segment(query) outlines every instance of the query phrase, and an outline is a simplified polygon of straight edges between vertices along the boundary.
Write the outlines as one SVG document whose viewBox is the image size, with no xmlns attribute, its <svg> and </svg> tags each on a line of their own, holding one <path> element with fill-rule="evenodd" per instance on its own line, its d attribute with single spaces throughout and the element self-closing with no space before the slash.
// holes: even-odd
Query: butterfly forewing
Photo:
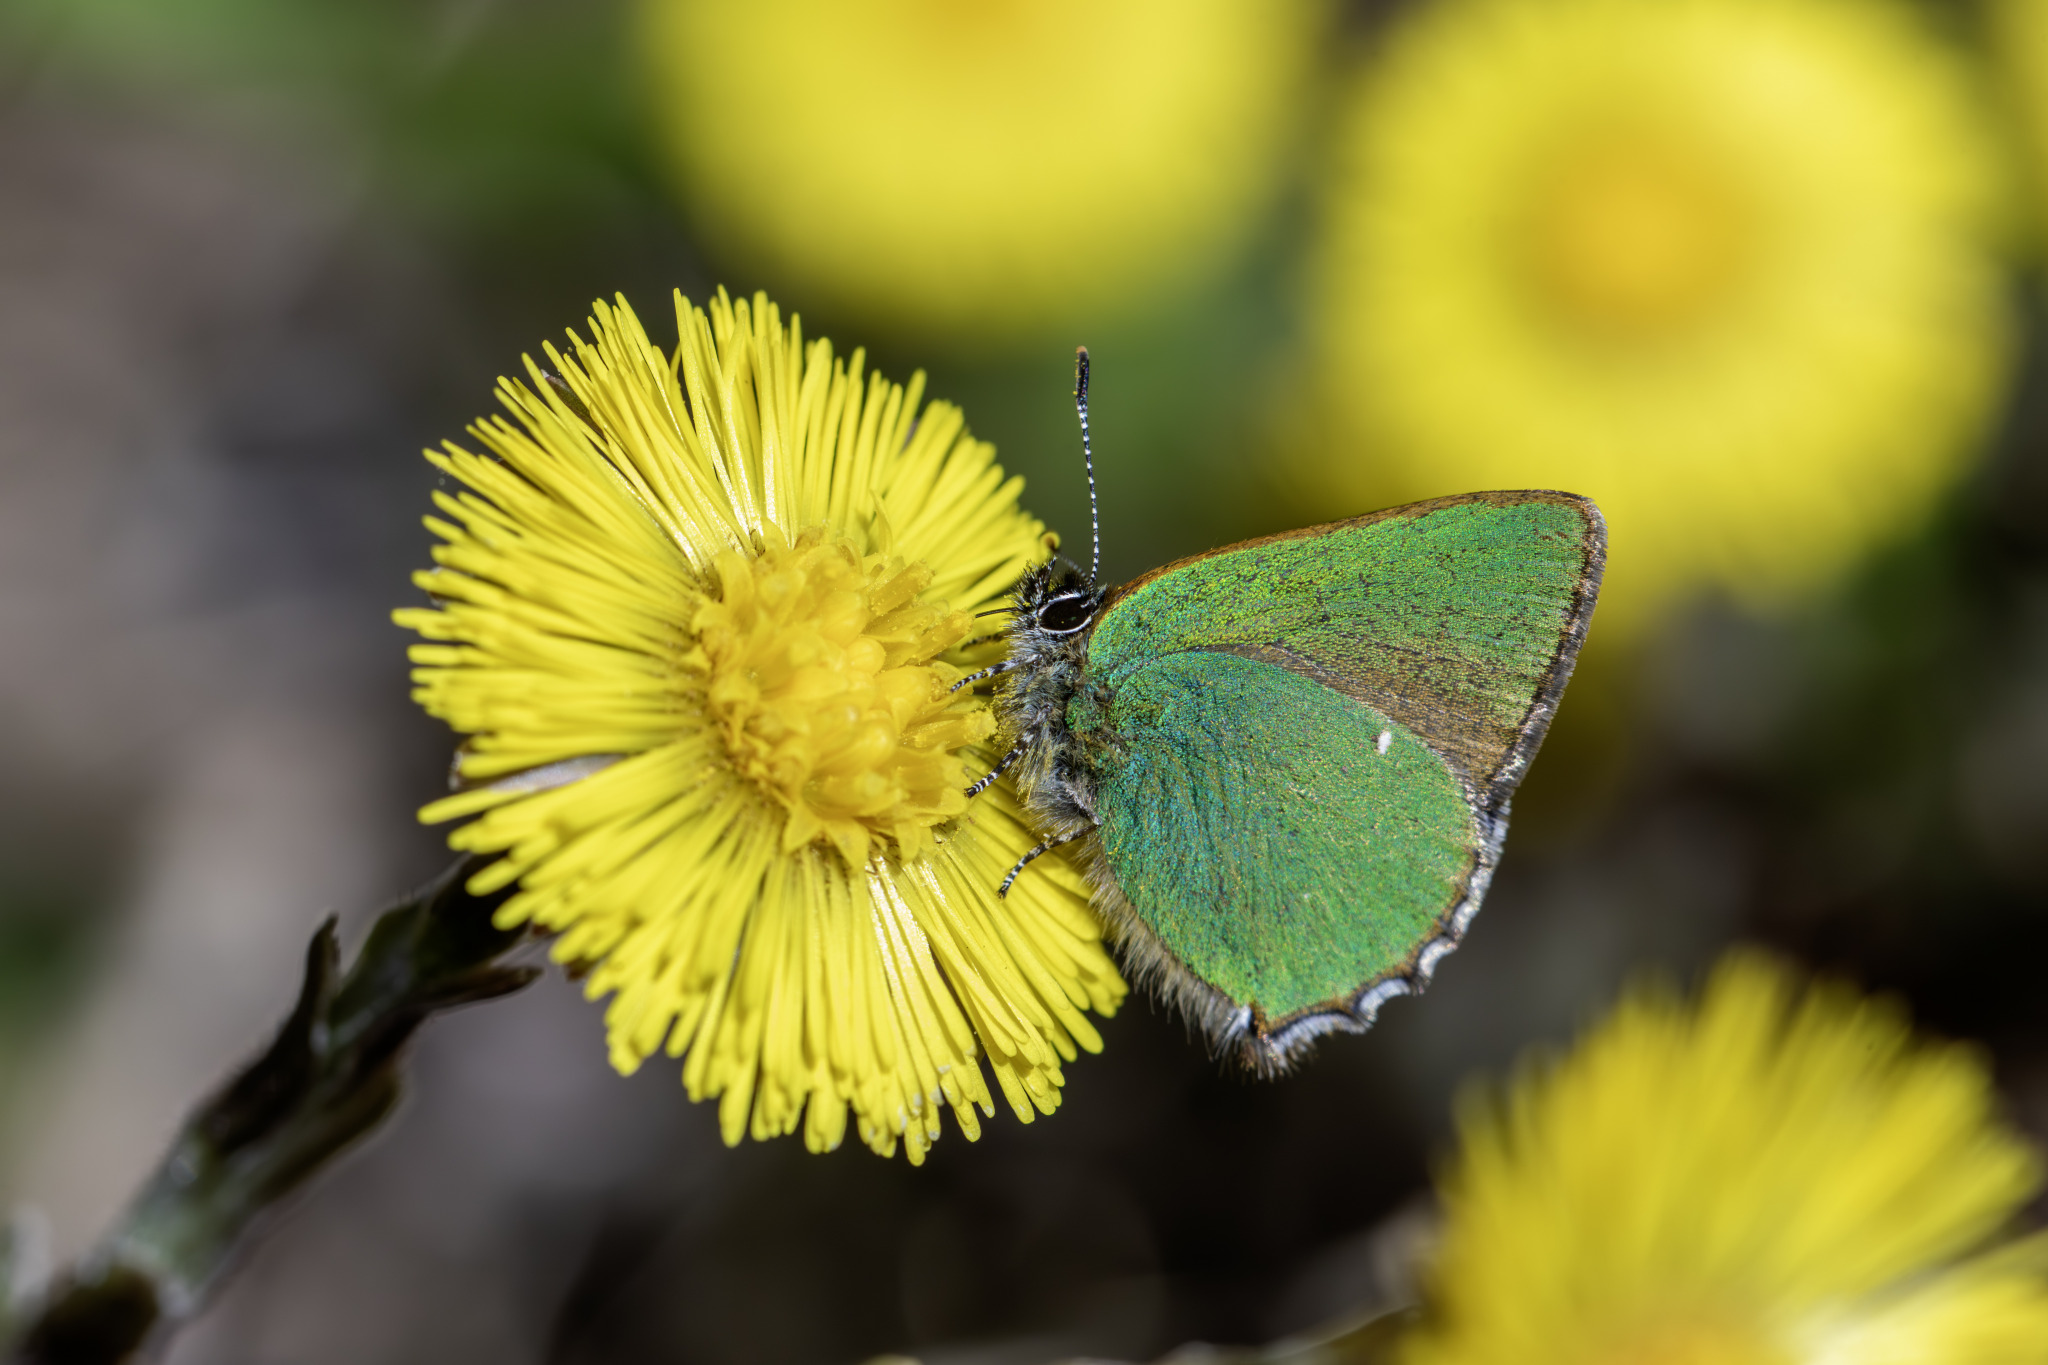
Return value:
<svg viewBox="0 0 2048 1365">
<path fill-rule="evenodd" d="M 1089 645 L 1089 673 L 1113 687 L 1120 675 L 1158 655 L 1188 650 L 1225 651 L 1267 660 L 1376 708 L 1414 731 L 1469 783 L 1482 807 L 1495 808 L 1511 793 L 1553 712 L 1587 627 L 1604 559 L 1604 524 L 1591 501 L 1565 492 L 1483 492 L 1419 503 L 1212 552 L 1156 571 L 1114 596 Z"/>
</svg>

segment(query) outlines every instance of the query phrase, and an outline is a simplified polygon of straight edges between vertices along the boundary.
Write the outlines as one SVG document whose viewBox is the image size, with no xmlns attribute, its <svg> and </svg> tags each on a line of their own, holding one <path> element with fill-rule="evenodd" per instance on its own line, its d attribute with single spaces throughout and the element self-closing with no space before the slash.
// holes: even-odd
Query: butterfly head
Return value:
<svg viewBox="0 0 2048 1365">
<path fill-rule="evenodd" d="M 1008 655 L 999 663 L 962 679 L 955 688 L 986 678 L 998 678 L 993 700 L 1008 747 L 993 768 L 965 791 L 971 799 L 1014 767 L 1017 791 L 1034 824 L 1047 836 L 1014 865 L 996 893 L 1002 897 L 1033 859 L 1094 829 L 1094 774 L 1090 759 L 1068 727 L 1067 713 L 1085 674 L 1090 640 L 1110 593 L 1100 585 L 1100 528 L 1088 427 L 1088 358 L 1085 347 L 1078 352 L 1075 390 L 1090 497 L 1092 552 L 1088 570 L 1062 556 L 1035 567 L 1016 584 L 1005 612 L 1011 617 L 1003 633 Z"/>
<path fill-rule="evenodd" d="M 1062 661 L 1078 666 L 1085 658 L 1087 642 L 1108 593 L 1093 583 L 1078 567 L 1057 559 L 1027 574 L 1014 588 L 1007 634 L 1011 658 L 1017 671 L 1027 675 Z"/>
<path fill-rule="evenodd" d="M 1023 629 L 1050 639 L 1081 634 L 1092 624 L 1107 594 L 1075 566 L 1063 560 L 1056 560 L 1027 575 L 1017 586 L 1013 600 L 1013 631 Z"/>
</svg>

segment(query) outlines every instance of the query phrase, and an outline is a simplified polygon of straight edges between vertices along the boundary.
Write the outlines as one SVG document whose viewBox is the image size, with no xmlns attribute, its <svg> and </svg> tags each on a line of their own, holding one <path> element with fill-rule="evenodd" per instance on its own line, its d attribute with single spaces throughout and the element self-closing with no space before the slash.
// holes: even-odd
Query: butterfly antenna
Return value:
<svg viewBox="0 0 2048 1365">
<path fill-rule="evenodd" d="M 1088 409 L 1088 391 L 1090 363 L 1087 348 L 1077 347 L 1077 372 L 1075 396 L 1079 418 L 1090 501 L 1092 540 L 1093 544 L 1089 582 L 1092 589 L 1100 580 L 1100 528 L 1096 484 L 1090 439 Z"/>
</svg>

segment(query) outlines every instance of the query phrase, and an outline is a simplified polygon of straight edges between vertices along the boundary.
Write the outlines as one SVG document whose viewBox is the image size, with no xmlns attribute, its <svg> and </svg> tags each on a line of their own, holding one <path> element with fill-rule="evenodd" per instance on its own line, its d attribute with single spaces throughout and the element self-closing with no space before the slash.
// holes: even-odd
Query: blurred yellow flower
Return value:
<svg viewBox="0 0 2048 1365">
<path fill-rule="evenodd" d="M 1252 230 L 1283 176 L 1322 17 L 1322 0 L 985 0 L 886 0 L 866 5 L 817 0 L 642 0 L 640 34 L 654 97 L 692 218 L 727 260 L 892 325 L 998 339 L 1137 305 L 1218 267 Z"/>
<path fill-rule="evenodd" d="M 1313 278 L 1322 397 L 1344 439 L 1344 457 L 1304 456 L 1294 473 L 1322 499 L 1360 506 L 1480 487 L 1552 486 L 1593 495 L 1608 513 L 1613 539 L 1601 626 L 1628 629 L 1675 592 L 1711 582 L 1759 606 L 1823 584 L 1868 545 L 1909 528 L 1969 457 L 2005 384 L 2011 346 L 1998 251 L 2007 174 L 1960 62 L 1891 0 L 1444 0 L 1400 24 L 1342 116 L 1337 165 Z"/>
<path fill-rule="evenodd" d="M 1965 1048 L 1915 1040 L 1898 1011 L 1833 985 L 1801 989 L 1782 967 L 1740 954 L 1719 967 L 1695 1010 L 1658 991 L 1637 992 L 1558 1064 L 1531 1069 L 1503 1096 L 1474 1097 L 1463 1116 L 1461 1148 L 1443 1183 L 1445 1233 L 1431 1265 L 1425 1317 L 1398 1357 L 1403 1365 L 1997 1365 L 2048 1361 L 2048 1245 L 2041 1237 L 1999 1245 L 1999 1236 L 2040 1185 L 2039 1162 L 2019 1136 L 1996 1119 L 1993 1087 L 1980 1058 Z"/>
<path fill-rule="evenodd" d="M 626 304 L 597 305 L 590 336 L 498 388 L 506 412 L 470 428 L 488 455 L 450 444 L 427 457 L 465 490 L 435 493 L 436 568 L 415 578 L 437 605 L 395 613 L 429 642 L 412 646 L 417 701 L 468 736 L 456 766 L 462 790 L 421 812 L 429 822 L 477 816 L 450 837 L 454 848 L 502 856 L 471 881 L 479 893 L 519 882 L 498 919 L 558 931 L 557 959 L 589 969 L 588 993 L 613 996 L 606 1015 L 614 1065 L 628 1072 L 665 1044 L 693 1098 L 717 1097 L 726 1141 L 803 1131 L 813 1151 L 838 1146 L 851 1108 L 863 1143 L 920 1161 L 948 1104 L 971 1139 L 993 1107 L 978 1051 L 1021 1121 L 1058 1106 L 1063 1061 L 1101 1044 L 1081 1009 L 1112 1012 L 1126 990 L 1104 948 L 1080 878 L 1062 861 L 995 899 L 1004 871 L 1036 842 L 1006 782 L 968 804 L 962 788 L 993 763 L 987 702 L 947 688 L 963 674 L 974 612 L 999 604 L 1021 572 L 1045 556 L 1044 527 L 1017 508 L 1018 490 L 949 404 L 921 405 L 922 372 L 904 389 L 810 342 L 763 297 L 734 304 L 721 292 L 705 311 L 677 296 L 678 346 L 659 350 Z"/>
<path fill-rule="evenodd" d="M 2033 233 L 2038 255 L 2048 214 L 2048 7 L 2039 0 L 1993 0 L 1991 11 L 1993 45 L 2003 72 L 2006 97 L 2019 125 L 2019 139 L 2028 155 L 2033 206 Z"/>
</svg>

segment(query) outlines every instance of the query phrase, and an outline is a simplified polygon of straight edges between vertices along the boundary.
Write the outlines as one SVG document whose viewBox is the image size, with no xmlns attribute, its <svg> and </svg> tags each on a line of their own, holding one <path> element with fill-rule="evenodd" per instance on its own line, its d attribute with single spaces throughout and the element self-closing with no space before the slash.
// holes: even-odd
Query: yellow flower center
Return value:
<svg viewBox="0 0 2048 1365">
<path fill-rule="evenodd" d="M 1685 1315 L 1654 1321 L 1627 1335 L 1619 1346 L 1598 1355 L 1599 1365 L 1794 1365 L 1793 1356 L 1754 1328 L 1722 1318 Z"/>
<path fill-rule="evenodd" d="M 1666 337 L 1696 321 L 1726 295 L 1741 266 L 1749 234 L 1742 205 L 1718 167 L 1698 149 L 1673 138 L 1629 137 L 1603 140 L 1563 159 L 1539 189 L 1526 241 L 1538 290 L 1546 300 L 1587 330 L 1634 342 Z"/>
<path fill-rule="evenodd" d="M 771 546 L 755 557 L 729 550 L 715 562 L 720 594 L 699 607 L 692 625 L 699 639 L 696 661 L 708 671 L 708 710 L 736 770 L 785 808 L 784 849 L 829 841 L 854 869 L 865 865 L 879 840 L 891 839 L 906 859 L 931 848 L 931 828 L 965 810 L 964 766 L 956 750 L 991 734 L 995 724 L 983 702 L 946 690 L 961 674 L 937 658 L 968 636 L 969 616 L 918 599 L 933 579 L 930 568 L 879 554 L 866 555 L 816 528 L 800 534 L 793 547 Z"/>
</svg>

